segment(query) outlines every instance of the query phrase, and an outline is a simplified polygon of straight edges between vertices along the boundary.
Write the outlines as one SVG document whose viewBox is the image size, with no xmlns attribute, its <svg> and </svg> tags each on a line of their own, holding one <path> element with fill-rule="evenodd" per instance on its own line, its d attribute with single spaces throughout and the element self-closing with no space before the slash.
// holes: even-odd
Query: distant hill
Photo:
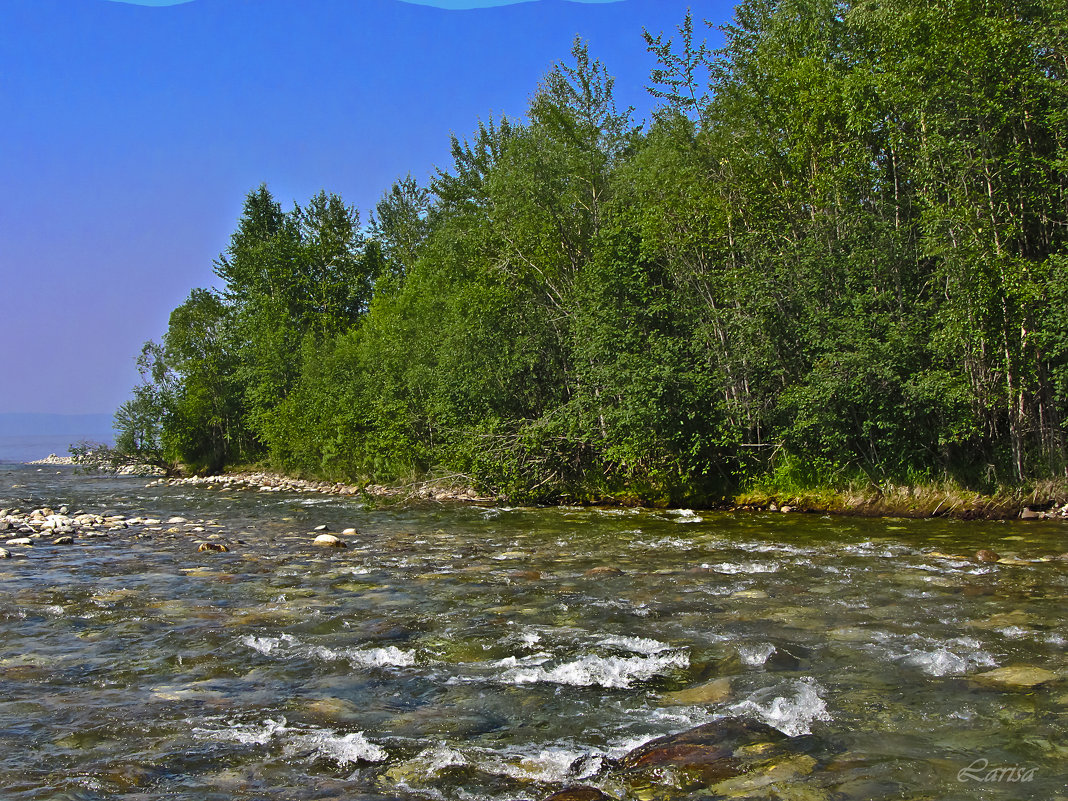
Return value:
<svg viewBox="0 0 1068 801">
<path fill-rule="evenodd" d="M 111 414 L 78 414 L 0 413 L 0 437 L 39 437 L 48 436 L 69 437 L 109 442 L 114 438 Z"/>
</svg>

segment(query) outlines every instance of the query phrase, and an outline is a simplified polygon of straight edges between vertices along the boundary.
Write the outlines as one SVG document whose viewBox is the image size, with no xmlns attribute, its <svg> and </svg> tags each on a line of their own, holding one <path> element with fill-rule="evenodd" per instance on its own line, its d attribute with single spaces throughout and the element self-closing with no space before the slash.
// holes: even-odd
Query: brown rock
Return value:
<svg viewBox="0 0 1068 801">
<path fill-rule="evenodd" d="M 786 735 L 774 728 L 765 724 L 744 719 L 726 718 L 688 730 L 684 732 L 655 739 L 633 750 L 620 759 L 619 766 L 626 771 L 643 765 L 670 764 L 673 752 L 679 759 L 701 761 L 710 759 L 714 750 L 722 758 L 732 754 L 736 745 L 758 742 L 778 742 L 786 739 Z M 673 750 L 681 746 L 697 746 L 704 751 Z"/>
<path fill-rule="evenodd" d="M 229 550 L 227 546 L 221 543 L 213 542 L 203 542 L 198 548 L 198 552 L 228 552 Z"/>
<path fill-rule="evenodd" d="M 70 545 L 74 543 L 73 537 L 69 536 L 61 536 L 53 540 L 53 545 Z"/>
<path fill-rule="evenodd" d="M 996 553 L 987 549 L 979 549 L 975 555 L 975 559 L 980 562 L 997 562 L 1001 557 Z"/>
<path fill-rule="evenodd" d="M 509 577 L 517 580 L 538 581 L 542 579 L 542 575 L 540 571 L 534 570 L 519 570 L 509 573 Z"/>
<path fill-rule="evenodd" d="M 612 576 L 623 575 L 624 571 L 616 567 L 610 566 L 599 566 L 586 571 L 584 575 L 587 577 L 591 577 Z"/>
</svg>

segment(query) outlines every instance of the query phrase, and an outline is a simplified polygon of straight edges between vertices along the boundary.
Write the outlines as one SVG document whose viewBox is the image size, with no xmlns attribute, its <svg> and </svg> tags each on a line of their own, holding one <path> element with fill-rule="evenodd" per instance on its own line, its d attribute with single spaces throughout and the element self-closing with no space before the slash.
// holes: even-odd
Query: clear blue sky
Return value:
<svg viewBox="0 0 1068 801">
<path fill-rule="evenodd" d="M 0 412 L 109 413 L 126 398 L 137 378 L 134 360 L 144 340 L 161 336 L 170 311 L 195 287 L 213 285 L 212 261 L 225 248 L 247 191 L 265 181 L 286 207 L 323 189 L 339 193 L 365 214 L 394 180 L 410 172 L 420 180 L 448 161 L 449 133 L 468 135 L 481 117 L 522 114 L 539 79 L 554 61 L 566 58 L 577 33 L 617 78 L 617 98 L 644 116 L 651 103 L 644 90 L 653 61 L 641 38 L 642 29 L 673 32 L 690 6 L 697 17 L 725 23 L 733 6 L 717 0 L 527 0 L 90 0 L 0 0 Z"/>
</svg>

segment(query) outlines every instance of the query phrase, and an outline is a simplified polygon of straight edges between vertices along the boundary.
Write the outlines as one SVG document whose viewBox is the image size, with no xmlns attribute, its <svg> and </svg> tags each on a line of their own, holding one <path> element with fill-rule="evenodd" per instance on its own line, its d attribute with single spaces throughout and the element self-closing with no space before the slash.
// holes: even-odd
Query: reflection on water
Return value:
<svg viewBox="0 0 1068 801">
<path fill-rule="evenodd" d="M 817 799 L 925 798 L 1065 799 L 1068 705 L 1065 614 L 1068 578 L 1064 524 L 872 520 L 793 515 L 429 506 L 370 510 L 354 499 L 144 485 L 145 480 L 75 475 L 70 469 L 0 468 L 0 508 L 52 506 L 187 522 L 137 525 L 71 546 L 38 545 L 0 563 L 5 602 L 0 608 L 0 774 L 9 799 L 373 799 L 540 799 L 568 784 L 591 784 L 618 798 L 683 798 L 695 792 L 668 775 L 637 785 L 621 772 L 620 758 L 650 739 L 726 718 L 760 721 L 784 734 L 793 751 L 753 770 L 695 791 L 705 797 Z M 344 549 L 314 548 L 312 529 L 325 524 L 334 532 L 355 528 Z M 1029 782 L 1007 780 L 1015 774 L 966 771 L 978 759 L 996 767 L 1032 769 Z M 970 558 L 979 547 L 995 550 L 1005 563 L 979 563 Z M 749 759 L 768 743 L 737 746 L 734 757 Z M 209 537 L 230 547 L 227 553 L 197 551 Z"/>
</svg>

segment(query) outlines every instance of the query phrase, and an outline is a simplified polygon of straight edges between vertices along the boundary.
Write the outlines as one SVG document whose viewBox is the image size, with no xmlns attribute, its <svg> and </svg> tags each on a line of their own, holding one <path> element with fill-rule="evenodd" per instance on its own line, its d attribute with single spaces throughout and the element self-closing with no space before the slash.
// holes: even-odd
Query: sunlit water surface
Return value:
<svg viewBox="0 0 1068 801">
<path fill-rule="evenodd" d="M 981 547 L 1027 561 L 1068 551 L 1065 523 L 979 523 L 819 517 L 814 515 L 439 505 L 372 509 L 353 498 L 146 486 L 146 479 L 80 476 L 68 469 L 5 466 L 0 472 L 0 507 L 58 507 L 192 521 L 135 528 L 65 547 L 44 543 L 0 565 L 0 795 L 6 799 L 541 799 L 567 785 L 589 783 L 618 798 L 718 797 L 728 792 L 630 786 L 613 772 L 614 760 L 649 739 L 730 716 L 764 721 L 793 738 L 807 738 L 814 762 L 784 779 L 732 784 L 731 797 L 772 799 L 1064 799 L 1068 762 L 1068 664 L 1065 626 L 1068 561 L 1005 565 L 931 554 L 970 556 Z M 1017 663 L 1054 671 L 1061 678 L 1026 690 L 983 685 L 972 676 Z M 344 551 L 312 547 L 313 527 L 325 524 L 335 533 L 354 526 Z M 677 692 L 725 677 L 719 697 L 692 702 Z M 215 532 L 228 553 L 198 553 L 197 544 Z M 1017 767 L 1016 782 L 990 770 Z"/>
</svg>

